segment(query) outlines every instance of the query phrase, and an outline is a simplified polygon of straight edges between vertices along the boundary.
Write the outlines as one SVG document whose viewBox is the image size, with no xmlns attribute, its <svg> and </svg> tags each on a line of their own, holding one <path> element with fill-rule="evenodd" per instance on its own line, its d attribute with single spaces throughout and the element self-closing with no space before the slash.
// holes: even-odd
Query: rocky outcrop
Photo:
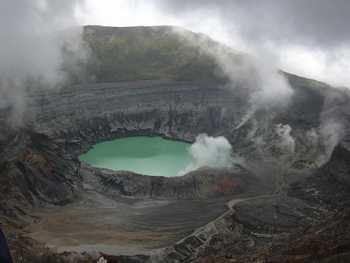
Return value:
<svg viewBox="0 0 350 263">
<path fill-rule="evenodd" d="M 350 178 L 349 173 L 350 153 L 348 149 L 347 142 L 344 141 L 335 148 L 329 162 L 316 171 L 310 176 L 305 179 L 291 185 L 289 191 L 291 195 L 315 204 L 329 207 L 333 209 L 345 207 L 350 199 L 350 186 L 349 182 Z"/>
<path fill-rule="evenodd" d="M 20 217 L 26 215 L 25 209 L 29 209 L 44 204 L 62 205 L 71 202 L 76 196 L 76 191 L 79 187 L 81 179 L 79 169 L 79 163 L 77 159 L 64 151 L 64 144 L 51 140 L 47 136 L 33 132 L 30 130 L 21 130 L 10 136 L 3 145 L 0 161 L 1 170 L 0 171 L 0 190 L 0 209 L 2 216 L 9 217 Z"/>
</svg>

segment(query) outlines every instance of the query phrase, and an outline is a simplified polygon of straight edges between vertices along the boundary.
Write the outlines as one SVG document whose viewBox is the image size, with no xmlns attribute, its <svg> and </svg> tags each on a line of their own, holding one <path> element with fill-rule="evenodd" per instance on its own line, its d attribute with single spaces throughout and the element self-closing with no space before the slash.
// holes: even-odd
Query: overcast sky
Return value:
<svg viewBox="0 0 350 263">
<path fill-rule="evenodd" d="M 350 32 L 348 28 L 350 24 L 350 0 L 224 0 L 218 1 L 206 0 L 86 0 L 85 8 L 77 13 L 82 24 L 97 24 L 113 26 L 160 25 L 171 24 L 185 27 L 193 31 L 205 33 L 215 39 L 231 46 L 236 49 L 255 54 L 255 55 L 274 62 L 279 67 L 290 72 L 325 81 L 338 85 L 350 86 Z"/>
</svg>

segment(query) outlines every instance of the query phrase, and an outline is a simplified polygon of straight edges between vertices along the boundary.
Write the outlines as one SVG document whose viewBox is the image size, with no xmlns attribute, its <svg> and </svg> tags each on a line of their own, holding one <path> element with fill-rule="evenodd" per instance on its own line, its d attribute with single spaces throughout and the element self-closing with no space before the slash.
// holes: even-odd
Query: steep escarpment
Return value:
<svg viewBox="0 0 350 263">
<path fill-rule="evenodd" d="M 139 175 L 129 172 L 118 172 L 94 168 L 89 166 L 84 165 L 82 172 L 85 179 L 84 182 L 90 185 L 97 191 L 105 194 L 109 196 L 129 196 L 141 198 L 164 198 L 180 200 L 181 199 L 192 199 L 211 198 L 236 195 L 243 193 L 257 193 L 262 190 L 263 183 L 255 175 L 244 169 L 238 167 L 234 169 L 216 169 L 204 168 L 191 172 L 184 176 L 171 178 L 151 176 L 145 176 Z"/>
<path fill-rule="evenodd" d="M 167 135 L 189 140 L 193 140 L 196 135 L 201 132 L 218 133 L 223 133 L 235 119 L 235 115 L 239 114 L 233 105 L 237 107 L 241 104 L 235 97 L 227 96 L 229 92 L 225 87 L 214 82 L 184 82 L 162 81 L 137 81 L 133 82 L 126 82 L 91 84 L 73 86 L 48 95 L 42 94 L 33 94 L 33 104 L 32 111 L 36 113 L 35 128 L 58 137 L 63 132 L 76 137 L 93 136 L 102 138 L 108 135 L 112 137 L 118 134 L 144 132 Z"/>
</svg>

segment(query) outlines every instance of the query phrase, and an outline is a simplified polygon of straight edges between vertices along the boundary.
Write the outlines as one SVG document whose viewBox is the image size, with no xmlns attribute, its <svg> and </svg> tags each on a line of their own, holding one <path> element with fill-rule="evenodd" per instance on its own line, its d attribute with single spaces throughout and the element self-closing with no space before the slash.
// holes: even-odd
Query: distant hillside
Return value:
<svg viewBox="0 0 350 263">
<path fill-rule="evenodd" d="M 220 52 L 226 61 L 231 61 L 238 64 L 242 58 L 246 58 L 247 54 L 237 52 L 231 48 L 217 42 L 205 35 L 192 32 L 182 28 L 170 26 L 135 27 L 119 27 L 85 26 L 83 33 L 84 42 L 89 52 L 88 60 L 78 66 L 80 70 L 76 72 L 70 68 L 66 70 L 72 81 L 76 83 L 82 80 L 90 82 L 112 82 L 142 80 L 174 80 L 193 81 L 198 80 L 205 81 L 209 80 L 222 81 L 227 78 L 218 63 L 217 58 L 208 52 Z M 293 87 L 298 86 L 306 86 L 311 88 L 322 89 L 329 86 L 323 83 L 284 72 Z M 68 56 L 73 55 L 68 52 Z"/>
<path fill-rule="evenodd" d="M 91 50 L 91 57 L 88 63 L 87 68 L 88 74 L 96 76 L 96 82 L 105 81 L 145 80 L 149 79 L 156 80 L 203 80 L 216 79 L 220 78 L 218 67 L 215 59 L 197 45 L 200 43 L 208 47 L 216 47 L 218 43 L 201 34 L 196 34 L 190 31 L 174 27 L 167 26 L 147 27 L 128 27 L 124 28 L 93 26 L 86 26 L 84 29 L 84 38 L 86 42 Z M 191 41 L 186 41 L 186 39 L 191 39 Z"/>
</svg>

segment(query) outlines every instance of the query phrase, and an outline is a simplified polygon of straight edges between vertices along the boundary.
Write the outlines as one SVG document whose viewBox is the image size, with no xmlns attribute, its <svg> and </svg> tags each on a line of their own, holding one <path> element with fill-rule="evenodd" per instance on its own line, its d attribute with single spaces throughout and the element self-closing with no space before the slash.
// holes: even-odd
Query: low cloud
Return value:
<svg viewBox="0 0 350 263">
<path fill-rule="evenodd" d="M 332 1 L 322 0 L 286 0 L 282 1 L 276 0 L 266 0 L 262 1 L 250 0 L 241 1 L 235 0 L 212 1 L 206 0 L 154 0 L 159 12 L 164 15 L 175 17 L 179 24 L 187 27 L 193 30 L 205 33 L 237 49 L 254 54 L 262 59 L 269 62 L 274 61 L 281 69 L 305 76 L 328 82 L 334 85 L 350 87 L 348 73 L 350 66 L 350 33 L 347 26 L 350 22 L 350 18 L 348 14 L 350 10 L 350 2 L 346 0 L 336 0 Z"/>
<path fill-rule="evenodd" d="M 156 3 L 161 11 L 170 15 L 179 16 L 184 18 L 193 13 L 205 13 L 212 16 L 217 16 L 221 21 L 223 26 L 233 35 L 239 35 L 249 43 L 256 43 L 253 45 L 261 45 L 262 43 L 271 42 L 285 45 L 289 44 L 326 48 L 335 48 L 350 42 L 350 33 L 348 29 L 350 5 L 349 1 L 345 0 L 336 0 L 332 1 L 324 0 L 287 0 L 283 1 L 275 0 L 266 0 L 262 1 L 250 0 L 241 1 L 235 0 L 209 1 L 211 0 L 157 0 Z"/>
</svg>

